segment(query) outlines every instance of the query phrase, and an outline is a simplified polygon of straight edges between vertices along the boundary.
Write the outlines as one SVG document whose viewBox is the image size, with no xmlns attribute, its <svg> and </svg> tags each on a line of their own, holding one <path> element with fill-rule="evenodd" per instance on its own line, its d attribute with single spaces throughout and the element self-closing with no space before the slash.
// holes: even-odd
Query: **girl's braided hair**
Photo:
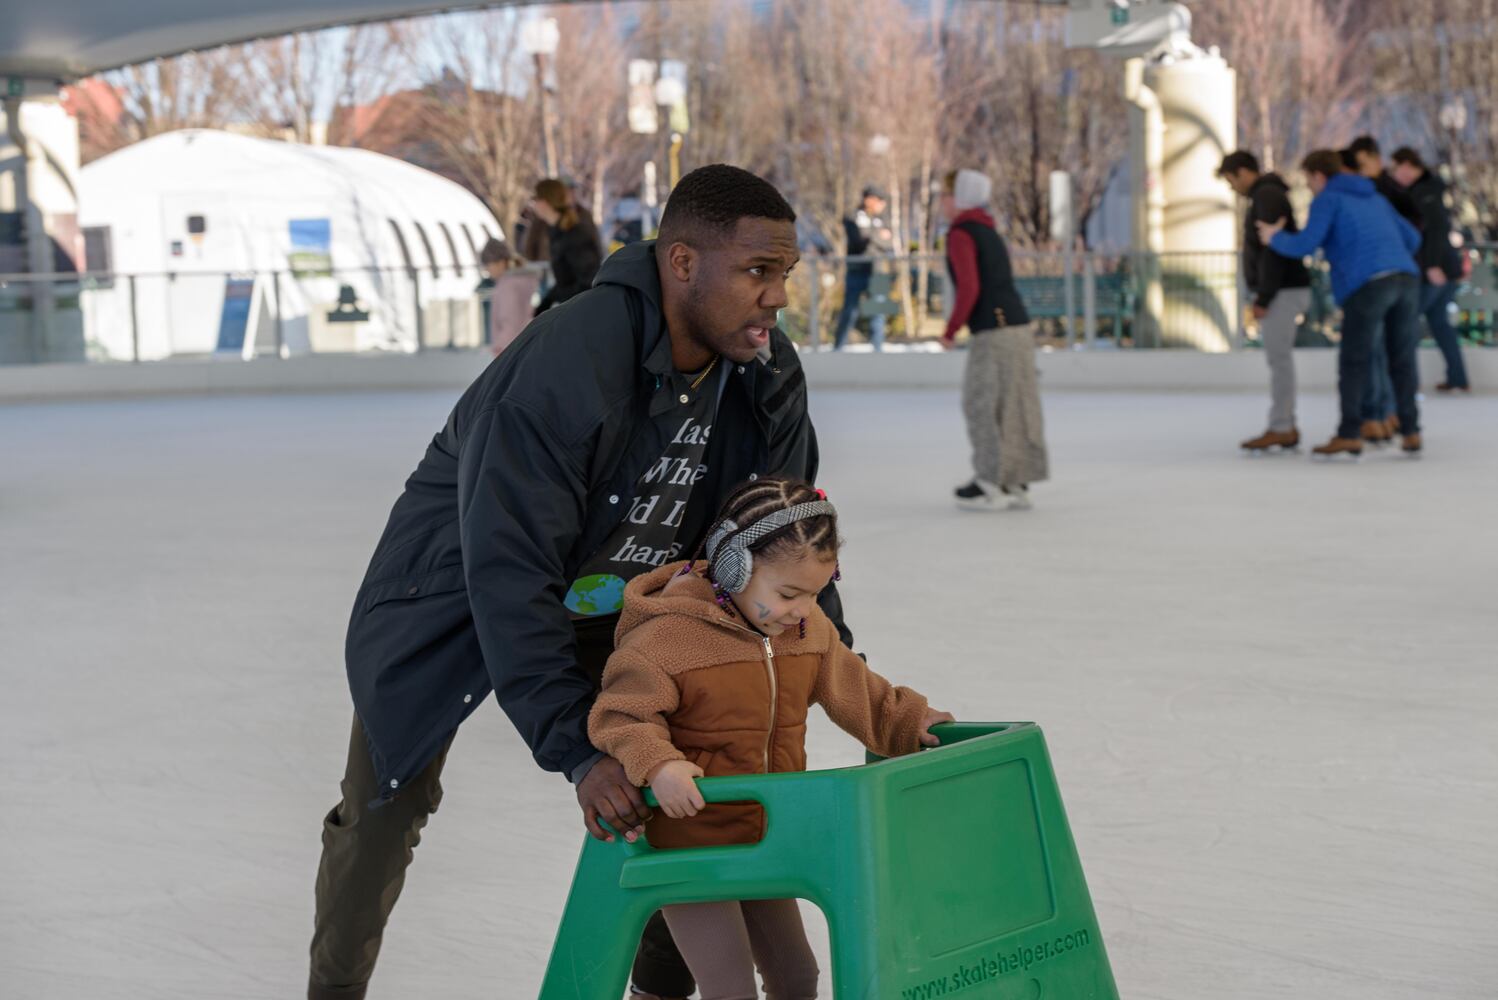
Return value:
<svg viewBox="0 0 1498 1000">
<path fill-rule="evenodd" d="M 803 481 L 786 477 L 765 477 L 742 486 L 729 497 L 713 522 L 709 533 L 725 520 L 732 520 L 741 530 L 775 512 L 824 498 L 823 494 Z M 756 557 L 768 559 L 799 555 L 809 552 L 825 558 L 836 559 L 841 544 L 834 515 L 816 515 L 793 523 L 770 533 L 752 543 L 748 548 Z M 705 539 L 694 556 L 694 562 L 702 558 L 706 543 Z"/>
</svg>

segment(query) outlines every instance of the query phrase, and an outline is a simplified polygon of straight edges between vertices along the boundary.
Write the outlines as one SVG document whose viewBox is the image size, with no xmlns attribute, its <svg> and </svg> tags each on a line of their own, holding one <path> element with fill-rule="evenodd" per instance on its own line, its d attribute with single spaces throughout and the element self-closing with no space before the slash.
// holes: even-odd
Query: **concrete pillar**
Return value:
<svg viewBox="0 0 1498 1000">
<path fill-rule="evenodd" d="M 1236 148 L 1236 74 L 1219 55 L 1195 50 L 1160 57 L 1145 66 L 1143 83 L 1157 98 L 1164 130 L 1158 170 L 1163 206 L 1161 225 L 1161 274 L 1166 302 L 1160 328 L 1163 346 L 1189 347 L 1214 352 L 1229 350 L 1238 332 L 1240 318 L 1236 268 L 1232 255 L 1237 243 L 1235 199 L 1229 187 L 1215 175 L 1224 155 Z"/>
<path fill-rule="evenodd" d="M 78 225 L 77 186 L 80 156 L 77 124 L 56 99 L 56 84 L 43 81 L 39 88 L 45 96 L 11 97 L 0 104 L 0 218 L 10 220 L 0 228 L 0 272 L 46 274 L 83 268 L 83 236 Z M 20 308 L 0 310 L 0 362 L 83 361 L 85 350 L 79 281 L 40 280 L 8 291 Z"/>
<path fill-rule="evenodd" d="M 1136 346 L 1160 346 L 1163 341 L 1164 300 L 1159 257 L 1164 248 L 1165 201 L 1162 180 L 1164 140 L 1164 121 L 1161 102 L 1147 82 L 1144 59 L 1136 57 L 1126 61 L 1124 67 L 1124 95 L 1129 104 L 1129 152 L 1131 168 L 1131 231 L 1132 267 L 1139 289 L 1140 300 L 1134 323 L 1133 337 Z"/>
</svg>

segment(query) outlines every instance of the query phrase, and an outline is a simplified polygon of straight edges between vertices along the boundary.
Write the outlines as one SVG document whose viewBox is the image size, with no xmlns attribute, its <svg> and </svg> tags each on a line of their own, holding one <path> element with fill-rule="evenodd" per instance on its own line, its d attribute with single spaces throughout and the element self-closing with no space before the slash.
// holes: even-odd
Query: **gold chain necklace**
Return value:
<svg viewBox="0 0 1498 1000">
<path fill-rule="evenodd" d="M 691 389 L 695 392 L 714 369 L 719 360 L 719 356 L 714 356 L 709 365 L 691 384 Z"/>
</svg>

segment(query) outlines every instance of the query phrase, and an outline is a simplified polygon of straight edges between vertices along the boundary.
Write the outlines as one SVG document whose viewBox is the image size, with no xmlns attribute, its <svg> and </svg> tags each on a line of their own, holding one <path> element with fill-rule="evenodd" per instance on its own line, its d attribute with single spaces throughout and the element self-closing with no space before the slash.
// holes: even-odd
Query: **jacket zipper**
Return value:
<svg viewBox="0 0 1498 1000">
<path fill-rule="evenodd" d="M 765 773 L 770 773 L 770 753 L 778 711 L 778 685 L 774 665 L 774 652 L 769 638 L 746 626 L 718 618 L 704 618 L 711 623 L 728 628 L 735 631 L 751 633 L 760 639 L 764 650 L 766 670 L 770 688 L 770 721 L 763 754 Z"/>
<path fill-rule="evenodd" d="M 767 675 L 769 680 L 770 694 L 770 721 L 765 744 L 764 757 L 765 773 L 771 773 L 770 753 L 772 744 L 778 705 L 778 688 L 774 665 L 774 655 L 769 637 L 761 637 L 763 644 L 766 660 Z"/>
</svg>

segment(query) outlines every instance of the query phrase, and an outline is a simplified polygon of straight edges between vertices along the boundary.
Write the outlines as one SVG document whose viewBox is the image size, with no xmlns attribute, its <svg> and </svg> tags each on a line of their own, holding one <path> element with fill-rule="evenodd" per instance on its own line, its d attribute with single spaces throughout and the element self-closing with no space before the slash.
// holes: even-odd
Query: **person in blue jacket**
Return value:
<svg viewBox="0 0 1498 1000">
<path fill-rule="evenodd" d="M 1330 267 L 1333 296 L 1344 313 L 1338 367 L 1340 422 L 1334 438 L 1313 450 L 1316 455 L 1360 454 L 1362 408 L 1375 332 L 1382 329 L 1405 453 L 1422 449 L 1417 401 L 1418 377 L 1416 354 L 1419 308 L 1419 271 L 1413 256 L 1421 241 L 1420 232 L 1399 216 L 1369 178 L 1343 173 L 1340 154 L 1330 150 L 1316 150 L 1305 157 L 1301 166 L 1315 195 L 1305 228 L 1297 234 L 1284 231 L 1286 220 L 1256 223 L 1262 243 L 1285 257 L 1302 258 L 1322 249 Z"/>
</svg>

